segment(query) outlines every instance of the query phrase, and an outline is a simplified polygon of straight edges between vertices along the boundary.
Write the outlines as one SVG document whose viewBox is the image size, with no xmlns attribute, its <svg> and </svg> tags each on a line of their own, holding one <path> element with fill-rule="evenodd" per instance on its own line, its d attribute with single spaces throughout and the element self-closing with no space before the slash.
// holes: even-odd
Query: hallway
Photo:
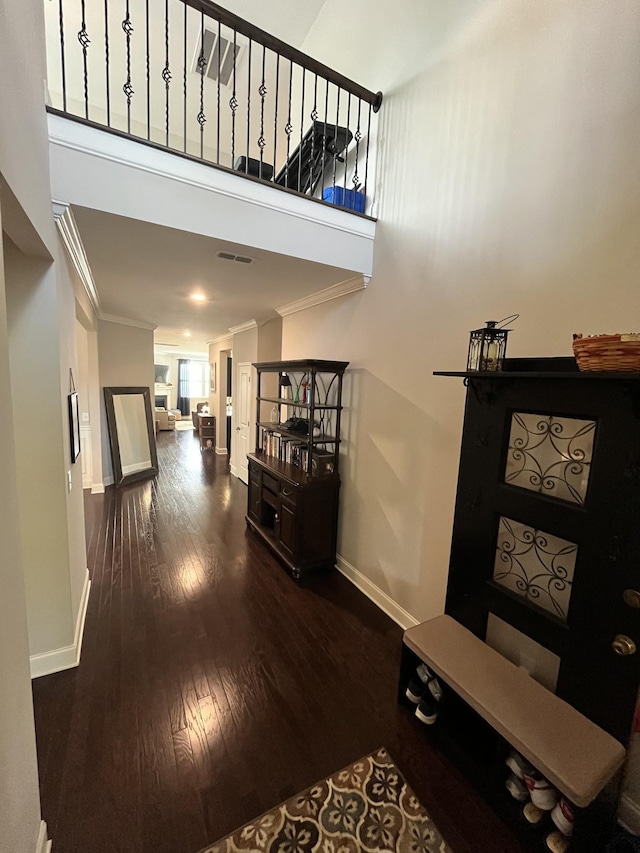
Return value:
<svg viewBox="0 0 640 853">
<path fill-rule="evenodd" d="M 246 486 L 229 475 L 226 457 L 200 453 L 196 436 L 187 431 L 159 434 L 160 473 L 156 481 L 86 497 L 88 561 L 92 584 L 80 667 L 33 681 L 42 809 L 57 853 L 193 853 L 317 780 L 384 744 L 456 853 L 519 853 L 519 844 L 454 768 L 427 741 L 422 725 L 396 704 L 401 629 L 336 571 L 300 588 L 245 527 Z"/>
</svg>

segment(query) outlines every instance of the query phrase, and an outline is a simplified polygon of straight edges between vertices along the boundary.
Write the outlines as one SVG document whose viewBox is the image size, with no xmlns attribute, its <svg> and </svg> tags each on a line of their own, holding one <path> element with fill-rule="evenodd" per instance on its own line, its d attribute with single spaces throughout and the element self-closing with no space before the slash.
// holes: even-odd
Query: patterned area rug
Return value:
<svg viewBox="0 0 640 853">
<path fill-rule="evenodd" d="M 323 780 L 205 849 L 200 853 L 357 853 L 361 851 L 404 853 L 453 853 L 421 804 L 384 748 L 353 763 L 344 769 Z"/>
</svg>

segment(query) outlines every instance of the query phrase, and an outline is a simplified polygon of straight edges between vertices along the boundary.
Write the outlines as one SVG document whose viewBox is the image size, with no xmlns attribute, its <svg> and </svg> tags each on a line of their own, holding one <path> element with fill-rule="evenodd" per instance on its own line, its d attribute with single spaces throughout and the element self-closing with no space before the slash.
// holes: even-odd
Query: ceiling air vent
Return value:
<svg viewBox="0 0 640 853">
<path fill-rule="evenodd" d="M 234 261 L 245 264 L 251 264 L 255 259 L 245 256 L 241 256 L 230 253 L 225 251 L 221 251 L 217 253 L 217 257 L 225 260 Z"/>
<path fill-rule="evenodd" d="M 218 40 L 218 33 L 205 28 L 203 33 L 202 44 L 202 54 L 204 61 L 205 75 L 213 80 L 218 80 L 218 71 L 220 71 L 220 85 L 228 86 L 233 71 L 234 61 L 237 62 L 242 49 L 240 45 L 222 36 Z M 200 55 L 200 42 L 198 41 L 192 65 L 192 72 L 200 75 L 199 59 Z"/>
</svg>

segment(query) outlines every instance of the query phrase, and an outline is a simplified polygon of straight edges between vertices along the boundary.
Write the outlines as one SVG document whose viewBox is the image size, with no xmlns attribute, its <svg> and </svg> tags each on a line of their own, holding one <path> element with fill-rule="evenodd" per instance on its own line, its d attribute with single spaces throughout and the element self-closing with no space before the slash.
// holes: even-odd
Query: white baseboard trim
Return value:
<svg viewBox="0 0 640 853">
<path fill-rule="evenodd" d="M 100 494 L 105 492 L 105 484 L 101 482 L 95 483 L 91 486 L 91 494 Z"/>
<path fill-rule="evenodd" d="M 632 799 L 626 794 L 623 794 L 618 805 L 618 823 L 634 835 L 640 835 L 640 805 Z"/>
<path fill-rule="evenodd" d="M 231 462 L 230 465 L 230 472 L 233 476 L 238 477 L 238 473 L 236 468 L 233 462 Z"/>
<path fill-rule="evenodd" d="M 82 595 L 76 621 L 73 644 L 47 652 L 30 656 L 30 670 L 32 679 L 78 666 L 80 660 L 84 627 L 91 583 L 87 569 Z"/>
<path fill-rule="evenodd" d="M 227 455 L 228 451 L 226 447 L 216 447 L 215 449 L 215 453 L 219 455 Z"/>
<path fill-rule="evenodd" d="M 341 556 L 337 555 L 336 568 L 385 613 L 404 629 L 418 625 L 418 620 L 416 619 L 399 605 L 386 593 L 367 578 L 357 569 Z"/>
<path fill-rule="evenodd" d="M 47 839 L 47 829 L 45 821 L 41 821 L 35 853 L 50 853 L 52 846 L 52 841 Z"/>
</svg>

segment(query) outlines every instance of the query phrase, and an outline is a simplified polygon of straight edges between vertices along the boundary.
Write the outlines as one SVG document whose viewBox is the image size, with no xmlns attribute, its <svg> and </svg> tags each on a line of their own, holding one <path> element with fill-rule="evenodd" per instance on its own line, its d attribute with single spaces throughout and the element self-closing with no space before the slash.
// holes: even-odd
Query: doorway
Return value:
<svg viewBox="0 0 640 853">
<path fill-rule="evenodd" d="M 248 485 L 248 469 L 247 454 L 250 449 L 249 437 L 250 433 L 251 403 L 251 376 L 252 366 L 249 362 L 238 364 L 237 369 L 237 399 L 234 406 L 237 413 L 236 418 L 233 443 L 233 456 L 235 472 L 241 481 Z"/>
</svg>

